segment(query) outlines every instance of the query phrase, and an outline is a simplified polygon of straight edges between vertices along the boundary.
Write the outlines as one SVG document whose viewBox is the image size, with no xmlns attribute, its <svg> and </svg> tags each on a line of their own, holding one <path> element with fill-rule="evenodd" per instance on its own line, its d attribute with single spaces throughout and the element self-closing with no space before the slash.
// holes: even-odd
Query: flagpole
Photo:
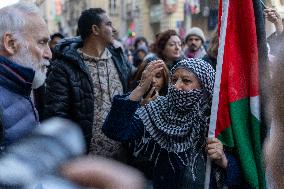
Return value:
<svg viewBox="0 0 284 189">
<path fill-rule="evenodd" d="M 219 96 L 221 80 L 224 51 L 226 34 L 227 26 L 228 13 L 230 0 L 222 0 L 222 13 L 220 27 L 219 45 L 218 52 L 216 70 L 216 74 L 215 79 L 213 96 L 211 110 L 210 122 L 209 126 L 208 137 L 209 138 L 215 137 L 215 133 L 217 120 L 218 107 L 219 103 Z M 204 189 L 209 189 L 210 182 L 211 168 L 211 161 L 207 155 L 206 169 L 205 178 Z"/>
<path fill-rule="evenodd" d="M 262 0 L 259 0 L 264 8 L 267 9 L 268 8 Z"/>
</svg>

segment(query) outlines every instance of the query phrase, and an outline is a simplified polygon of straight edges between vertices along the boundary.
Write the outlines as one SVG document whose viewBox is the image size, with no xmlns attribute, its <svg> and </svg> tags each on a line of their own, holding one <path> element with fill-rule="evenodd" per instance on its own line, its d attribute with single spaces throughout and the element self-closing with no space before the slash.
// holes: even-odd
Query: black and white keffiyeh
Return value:
<svg viewBox="0 0 284 189">
<path fill-rule="evenodd" d="M 194 107 L 197 102 L 202 98 L 202 90 L 198 89 L 194 89 L 189 92 L 185 91 L 182 91 L 177 89 L 171 85 L 168 90 L 168 99 L 169 107 L 170 107 L 180 114 L 185 114 L 190 111 L 195 111 Z"/>
<path fill-rule="evenodd" d="M 177 69 L 182 68 L 183 68 L 195 74 L 200 81 L 203 87 L 211 94 L 213 94 L 214 81 L 215 77 L 215 72 L 211 65 L 207 62 L 201 59 L 195 58 L 190 58 L 188 59 L 183 59 L 176 64 L 171 70 L 171 74 L 173 74 Z"/>
<path fill-rule="evenodd" d="M 143 148 L 150 140 L 154 140 L 162 148 L 169 152 L 174 152 L 185 166 L 195 167 L 196 157 L 204 156 L 196 153 L 201 153 L 200 146 L 205 145 L 205 138 L 209 121 L 210 110 L 214 81 L 215 72 L 210 64 L 200 59 L 183 59 L 176 64 L 171 71 L 172 75 L 177 69 L 182 68 L 194 73 L 199 80 L 201 85 L 201 89 L 194 89 L 190 91 L 182 91 L 177 89 L 172 85 L 169 86 L 168 95 L 164 97 L 162 96 L 159 97 L 145 106 L 140 108 L 136 111 L 136 115 L 141 119 L 146 129 L 151 136 L 147 139 L 143 138 L 138 148 Z M 140 149 L 136 149 L 136 153 L 142 150 Z M 153 157 L 151 159 L 157 159 L 160 157 Z M 152 154 L 160 154 L 153 151 Z M 154 149 L 146 149 L 149 150 L 156 150 Z"/>
</svg>

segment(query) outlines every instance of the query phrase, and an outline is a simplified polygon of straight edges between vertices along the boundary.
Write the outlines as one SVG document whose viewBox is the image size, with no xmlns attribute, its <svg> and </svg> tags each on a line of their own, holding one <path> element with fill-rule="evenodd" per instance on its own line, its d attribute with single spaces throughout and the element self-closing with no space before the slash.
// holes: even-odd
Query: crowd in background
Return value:
<svg viewBox="0 0 284 189">
<path fill-rule="evenodd" d="M 195 27 L 189 28 L 186 36 L 183 40 L 175 30 L 169 29 L 156 34 L 152 43 L 142 36 L 135 37 L 132 43 L 121 41 L 116 37 L 117 32 L 106 12 L 100 8 L 91 8 L 83 11 L 78 20 L 78 36 L 64 36 L 59 33 L 49 35 L 47 27 L 37 8 L 33 4 L 20 3 L 0 9 L 0 33 L 1 37 L 0 48 L 0 115 L 2 160 L 9 157 L 9 153 L 21 154 L 18 157 L 24 157 L 19 147 L 13 151 L 13 146 L 21 139 L 29 135 L 36 127 L 41 127 L 40 122 L 55 117 L 59 117 L 70 120 L 77 124 L 83 134 L 86 153 L 91 156 L 74 161 L 62 168 L 61 175 L 83 187 L 112 188 L 146 188 L 161 189 L 204 188 L 206 156 L 212 160 L 212 166 L 209 188 L 251 188 L 243 177 L 238 156 L 234 149 L 229 148 L 216 138 L 207 138 L 219 43 L 217 29 L 208 40 L 201 28 Z M 275 63 L 272 73 L 276 76 L 266 79 L 274 84 L 275 100 L 273 94 L 269 103 L 274 113 L 270 136 L 277 135 L 277 143 L 271 136 L 266 145 L 283 146 L 282 109 L 282 96 L 275 88 L 281 88 L 276 82 L 284 79 L 279 72 L 279 65 Z M 282 48 L 277 43 L 282 40 L 283 26 L 280 16 L 275 9 L 264 9 L 265 18 L 276 25 L 276 32 L 268 38 L 269 54 L 270 61 L 279 62 L 284 61 L 277 56 Z M 276 170 L 279 165 L 283 167 L 282 161 L 274 157 L 283 156 L 274 154 L 284 149 L 267 147 L 266 154 L 270 179 L 267 181 L 279 189 L 284 185 L 282 177 Z M 0 185 L 5 188 L 13 186 L 12 181 L 3 176 Z M 52 150 L 60 150 L 65 154 L 65 148 L 56 147 Z M 25 182 L 20 182 L 19 188 L 27 187 Z M 97 156 L 107 158 L 112 160 L 101 159 Z"/>
</svg>

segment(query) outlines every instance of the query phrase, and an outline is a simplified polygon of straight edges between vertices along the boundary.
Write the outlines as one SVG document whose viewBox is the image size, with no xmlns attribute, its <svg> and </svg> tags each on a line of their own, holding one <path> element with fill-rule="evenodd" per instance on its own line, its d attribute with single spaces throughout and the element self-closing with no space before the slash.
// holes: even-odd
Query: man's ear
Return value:
<svg viewBox="0 0 284 189">
<path fill-rule="evenodd" d="M 18 45 L 14 36 L 9 32 L 5 32 L 3 36 L 3 45 L 4 49 L 8 55 L 13 55 L 17 52 L 18 46 Z"/>
<path fill-rule="evenodd" d="M 92 32 L 94 35 L 98 35 L 99 33 L 99 27 L 96 25 L 92 25 Z"/>
</svg>

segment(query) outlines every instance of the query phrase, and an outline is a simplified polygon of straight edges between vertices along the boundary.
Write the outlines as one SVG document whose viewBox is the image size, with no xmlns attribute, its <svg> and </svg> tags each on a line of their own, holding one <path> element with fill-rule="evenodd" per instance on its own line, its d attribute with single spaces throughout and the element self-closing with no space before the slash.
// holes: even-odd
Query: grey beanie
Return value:
<svg viewBox="0 0 284 189">
<path fill-rule="evenodd" d="M 189 37 L 190 36 L 194 35 L 200 37 L 203 43 L 205 42 L 205 36 L 203 30 L 198 27 L 194 27 L 190 28 L 186 36 L 185 41 L 186 43 Z"/>
</svg>

